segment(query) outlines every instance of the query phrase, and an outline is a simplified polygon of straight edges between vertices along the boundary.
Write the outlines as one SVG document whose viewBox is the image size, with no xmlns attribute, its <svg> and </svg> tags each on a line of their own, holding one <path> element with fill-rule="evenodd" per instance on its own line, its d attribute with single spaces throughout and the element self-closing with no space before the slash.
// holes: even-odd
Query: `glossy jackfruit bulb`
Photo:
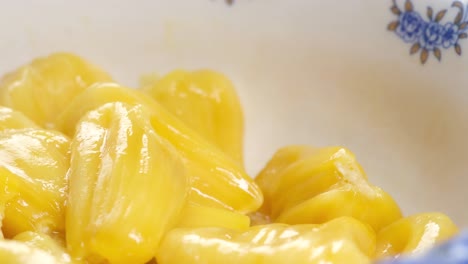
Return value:
<svg viewBox="0 0 468 264">
<path fill-rule="evenodd" d="M 377 239 L 376 258 L 392 257 L 396 257 L 402 254 L 420 254 L 430 249 L 435 245 L 444 241 L 459 233 L 457 227 L 448 216 L 440 213 L 422 213 L 400 219 L 381 230 L 377 235 Z"/>
<path fill-rule="evenodd" d="M 8 130 L 13 129 L 35 128 L 37 129 L 40 127 L 37 125 L 31 120 L 22 113 L 18 111 L 13 110 L 10 108 L 0 106 L 0 131 Z"/>
<path fill-rule="evenodd" d="M 119 102 L 131 105 L 136 105 L 140 104 L 148 106 L 151 110 L 151 105 L 155 103 L 153 99 L 148 96 L 133 89 L 123 87 L 115 83 L 109 82 L 105 83 L 98 83 L 91 86 L 82 93 L 74 98 L 56 119 L 56 129 L 72 137 L 75 133 L 78 122 L 87 112 L 94 110 L 107 103 Z"/>
<path fill-rule="evenodd" d="M 51 255 L 57 261 L 53 263 L 68 263 L 77 264 L 82 263 L 81 261 L 73 260 L 70 255 L 66 251 L 65 246 L 62 241 L 55 239 L 50 236 L 40 233 L 28 231 L 15 236 L 13 240 L 23 243 L 32 248 L 42 250 L 47 253 Z M 41 262 L 35 262 L 38 263 L 43 263 Z"/>
<path fill-rule="evenodd" d="M 202 70 L 191 72 L 181 70 L 177 70 L 172 72 L 144 88 L 144 90 L 148 93 L 171 113 L 180 119 L 188 126 L 218 147 L 225 153 L 238 161 L 242 164 L 243 139 L 244 121 L 240 101 L 232 84 L 223 74 L 208 70 Z"/>
<path fill-rule="evenodd" d="M 184 208 L 181 215 L 180 221 L 177 225 L 178 228 L 187 228 L 210 227 L 220 227 L 230 229 L 240 230 L 244 230 L 248 228 L 250 224 L 250 220 L 249 217 L 243 214 L 222 208 L 217 208 L 205 206 L 194 204 L 189 202 Z"/>
<path fill-rule="evenodd" d="M 102 259 L 114 263 L 144 263 L 153 257 L 165 232 L 177 223 L 188 192 L 188 181 L 184 165 L 179 154 L 170 143 L 158 134 L 151 125 L 149 111 L 142 105 L 133 106 L 121 103 L 110 103 L 86 114 L 79 123 L 71 145 L 70 189 L 67 207 L 66 222 L 67 232 L 66 236 L 68 248 L 74 257 L 86 259 Z"/>
<path fill-rule="evenodd" d="M 41 249 L 30 246 L 28 244 L 12 240 L 0 240 L 0 257 L 1 263 L 16 264 L 38 264 L 36 263 L 45 264 L 62 264 L 68 262 L 63 262 L 52 254 L 48 252 Z"/>
<path fill-rule="evenodd" d="M 67 171 L 69 167 L 69 140 L 63 135 L 57 132 L 43 130 L 26 129 L 22 130 L 11 130 L 0 133 L 0 187 L 0 205 L 3 210 L 2 232 L 8 238 L 25 231 L 38 231 L 44 233 L 60 232 L 65 230 L 65 205 L 67 194 Z"/>
<path fill-rule="evenodd" d="M 337 171 L 335 163 L 337 161 L 345 165 L 354 172 L 356 180 L 365 179 L 365 174 L 352 153 L 339 147 L 319 148 L 315 148 L 307 146 L 288 146 L 278 150 L 260 173 L 255 180 L 262 189 L 265 197 L 265 205 L 272 217 L 276 217 L 287 207 L 289 203 L 293 205 L 321 192 L 340 181 L 342 176 Z M 294 196 L 288 191 L 295 189 Z"/>
<path fill-rule="evenodd" d="M 341 216 L 351 216 L 359 220 L 368 224 L 377 231 L 381 229 L 401 217 L 401 213 L 399 208 L 392 198 L 380 188 L 373 186 L 358 187 L 351 184 L 346 184 L 339 187 L 335 187 L 309 199 L 289 209 L 284 210 L 276 219 L 276 222 L 292 224 L 322 223 Z"/>
<path fill-rule="evenodd" d="M 143 104 L 151 111 L 151 123 L 156 132 L 172 144 L 182 156 L 189 174 L 191 190 L 189 200 L 199 205 L 225 208 L 243 213 L 255 211 L 262 203 L 263 197 L 259 188 L 238 162 L 226 155 L 180 121 L 147 95 L 132 89 L 126 88 L 110 83 L 94 85 L 78 96 L 74 100 L 59 118 L 61 131 L 72 136 L 75 132 L 75 127 L 82 115 L 104 104 L 111 102 L 123 102 L 133 105 Z"/>
<path fill-rule="evenodd" d="M 315 148 L 303 146 L 291 146 L 280 149 L 268 163 L 256 179 L 265 196 L 265 203 L 263 207 L 263 212 L 269 214 L 275 222 L 279 222 L 291 224 L 322 223 L 341 216 L 352 216 L 371 225 L 374 229 L 378 230 L 401 217 L 400 209 L 392 198 L 381 189 L 370 184 L 362 168 L 356 160 L 354 155 L 347 149 L 339 147 Z"/>
<path fill-rule="evenodd" d="M 6 75 L 0 80 L 0 104 L 22 112 L 38 124 L 47 128 L 53 128 L 56 116 L 65 108 L 74 97 L 93 83 L 112 80 L 109 75 L 76 55 L 65 53 L 57 53 L 43 58 L 39 58 L 13 72 Z"/>
<path fill-rule="evenodd" d="M 375 249 L 375 233 L 366 225 L 352 218 L 342 217 L 321 225 L 299 225 L 291 226 L 280 224 L 261 225 L 252 227 L 245 231 L 237 231 L 219 228 L 174 229 L 168 233 L 163 242 L 157 256 L 158 263 L 169 264 L 190 263 L 195 264 L 199 263 L 252 264 L 299 263 L 303 264 L 336 263 L 369 263 Z"/>
</svg>

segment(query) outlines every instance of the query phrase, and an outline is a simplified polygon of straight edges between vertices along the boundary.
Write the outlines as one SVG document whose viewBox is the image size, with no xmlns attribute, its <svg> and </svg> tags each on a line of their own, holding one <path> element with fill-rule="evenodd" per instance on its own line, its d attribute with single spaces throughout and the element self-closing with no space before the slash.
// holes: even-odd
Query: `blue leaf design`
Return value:
<svg viewBox="0 0 468 264">
<path fill-rule="evenodd" d="M 441 61 L 441 55 L 442 57 L 441 53 L 441 50 L 439 48 L 435 48 L 433 52 L 435 57 L 440 61 Z"/>
<path fill-rule="evenodd" d="M 433 9 L 430 7 L 428 7 L 427 10 L 427 15 L 430 21 L 431 20 L 432 20 L 433 13 Z"/>
<path fill-rule="evenodd" d="M 461 46 L 458 44 L 457 43 L 454 47 L 455 50 L 458 55 L 461 55 L 462 53 Z"/>
<path fill-rule="evenodd" d="M 454 21 L 455 24 L 459 24 L 461 21 L 463 17 L 464 11 L 464 7 L 463 3 L 459 1 L 455 1 L 452 5 L 452 7 L 455 7 L 459 9 L 460 10 L 457 15 Z"/>
<path fill-rule="evenodd" d="M 413 5 L 411 1 L 412 0 L 406 0 L 405 5 L 405 11 L 409 12 L 413 11 Z"/>
<path fill-rule="evenodd" d="M 419 43 L 415 43 L 415 45 L 414 43 L 410 50 L 410 55 L 417 53 L 420 49 L 421 48 Z"/>
<path fill-rule="evenodd" d="M 424 50 L 422 51 L 420 56 L 420 60 L 422 64 L 425 64 L 428 58 L 429 54 L 429 53 L 426 49 L 422 49 Z"/>
<path fill-rule="evenodd" d="M 393 31 L 397 30 L 396 29 L 399 25 L 399 21 L 393 21 L 395 22 L 391 22 L 388 26 L 388 28 L 387 26 L 388 30 Z"/>
<path fill-rule="evenodd" d="M 444 49 L 454 48 L 456 54 L 461 55 L 462 49 L 459 41 L 468 38 L 468 32 L 466 33 L 468 26 L 468 20 L 464 18 L 465 8 L 464 4 L 460 0 L 452 2 L 451 7 L 459 9 L 459 11 L 453 14 L 455 17 L 453 22 L 448 21 L 444 23 L 441 21 L 449 14 L 448 9 L 443 9 L 437 12 L 430 6 L 426 6 L 426 13 L 427 19 L 424 19 L 419 12 L 415 10 L 412 0 L 405 0 L 404 5 L 404 9 L 399 8 L 396 0 L 392 0 L 393 5 L 390 9 L 393 14 L 397 16 L 397 20 L 389 23 L 386 28 L 393 32 L 405 42 L 411 44 L 410 49 L 410 55 L 420 52 L 419 61 L 424 65 L 432 54 L 437 60 L 441 61 L 442 57 L 442 53 Z"/>
<path fill-rule="evenodd" d="M 440 22 L 443 18 L 445 15 L 447 11 L 448 10 L 443 10 L 439 12 L 438 13 L 436 16 L 435 20 L 436 22 Z"/>
<path fill-rule="evenodd" d="M 400 9 L 396 6 L 393 6 L 391 9 L 392 13 L 396 15 L 400 15 L 401 13 Z"/>
</svg>

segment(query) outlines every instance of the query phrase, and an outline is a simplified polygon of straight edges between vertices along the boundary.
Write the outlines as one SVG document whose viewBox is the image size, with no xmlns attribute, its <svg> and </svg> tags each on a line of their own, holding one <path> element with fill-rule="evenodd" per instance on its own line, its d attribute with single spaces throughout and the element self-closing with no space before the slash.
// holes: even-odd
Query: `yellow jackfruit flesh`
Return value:
<svg viewBox="0 0 468 264">
<path fill-rule="evenodd" d="M 248 228 L 250 224 L 250 218 L 243 214 L 222 208 L 218 208 L 203 206 L 195 204 L 189 202 L 184 208 L 181 215 L 181 219 L 177 226 L 177 227 L 182 228 L 214 227 L 220 227 L 224 228 L 240 230 L 244 230 Z"/>
<path fill-rule="evenodd" d="M 208 70 L 202 70 L 191 72 L 180 70 L 176 70 L 146 86 L 144 90 L 171 113 L 181 120 L 189 127 L 218 147 L 226 154 L 238 161 L 242 164 L 243 140 L 243 132 L 244 126 L 243 115 L 239 99 L 231 82 L 223 74 Z"/>
<path fill-rule="evenodd" d="M 27 245 L 27 244 L 12 240 L 0 240 L 0 258 L 2 263 L 15 264 L 35 264 L 39 263 L 44 264 L 56 264 L 67 263 L 65 262 L 61 262 L 50 253 L 46 251 Z"/>
<path fill-rule="evenodd" d="M 39 126 L 35 124 L 35 123 L 20 112 L 13 110 L 10 108 L 0 106 L 0 131 L 15 129 L 32 128 L 40 129 L 39 128 Z"/>
<path fill-rule="evenodd" d="M 83 262 L 76 260 L 72 259 L 70 255 L 66 251 L 64 241 L 60 240 L 56 238 L 55 239 L 50 236 L 40 233 L 28 231 L 29 232 L 24 232 L 19 234 L 12 239 L 16 241 L 22 242 L 27 245 L 33 248 L 42 250 L 53 256 L 57 261 L 57 263 L 67 263 L 78 264 Z"/>
<path fill-rule="evenodd" d="M 242 213 L 246 213 L 254 211 L 262 204 L 263 198 L 261 191 L 252 179 L 236 161 L 229 157 L 186 126 L 179 120 L 148 96 L 132 89 L 126 88 L 110 83 L 94 85 L 75 98 L 68 108 L 64 110 L 59 122 L 62 131 L 67 134 L 73 135 L 77 123 L 81 116 L 87 112 L 109 102 L 122 102 L 134 105 L 140 104 L 146 106 L 151 116 L 151 124 L 157 133 L 172 144 L 182 156 L 189 174 L 191 190 L 189 196 L 188 201 L 204 206 L 224 208 Z"/>
<path fill-rule="evenodd" d="M 57 116 L 69 103 L 73 98 L 94 83 L 98 82 L 111 81 L 111 77 L 106 73 L 76 55 L 65 53 L 56 53 L 44 58 L 39 58 L 13 72 L 6 75 L 0 80 L 0 104 L 14 109 L 20 111 L 30 118 L 39 125 L 48 128 L 55 128 L 54 122 Z"/>
<path fill-rule="evenodd" d="M 85 259 L 98 259 L 107 260 L 113 263 L 142 263 L 151 259 L 154 255 L 165 232 L 177 223 L 188 192 L 188 181 L 181 157 L 171 144 L 158 134 L 151 124 L 150 111 L 141 105 L 131 105 L 120 103 L 110 103 L 86 114 L 78 124 L 76 133 L 72 141 L 71 150 L 70 188 L 66 219 L 67 234 L 66 238 L 68 247 L 74 257 Z"/>
<path fill-rule="evenodd" d="M 399 256 L 401 254 L 420 254 L 430 249 L 435 245 L 448 239 L 458 233 L 458 229 L 451 219 L 445 215 L 440 213 L 422 213 L 400 219 L 381 230 L 377 235 L 377 239 L 376 258 L 391 257 Z"/>
<path fill-rule="evenodd" d="M 342 217 L 320 225 L 298 225 L 290 226 L 283 224 L 274 224 L 254 226 L 245 231 L 237 231 L 219 228 L 174 229 L 168 233 L 163 242 L 157 256 L 157 262 L 165 264 L 196 263 L 251 264 L 301 263 L 305 264 L 334 263 L 370 263 L 375 249 L 375 234 L 373 230 L 361 222 L 349 217 Z"/>
<path fill-rule="evenodd" d="M 392 197 L 379 188 L 370 184 L 364 172 L 352 153 L 348 150 L 340 147 L 314 148 L 303 146 L 290 146 L 279 150 L 261 172 L 256 179 L 265 196 L 265 203 L 262 210 L 271 216 L 274 222 L 293 224 L 305 224 L 309 223 L 318 224 L 343 216 L 351 216 L 368 224 L 377 231 L 401 217 L 400 209 Z"/>
<path fill-rule="evenodd" d="M 10 238 L 24 231 L 38 231 L 44 233 L 64 232 L 65 226 L 65 204 L 67 196 L 67 171 L 69 167 L 69 140 L 63 135 L 57 132 L 32 129 L 25 129 L 21 130 L 9 130 L 0 132 L 0 185 L 0 204 L 3 218 L 2 225 L 3 234 Z"/>
</svg>

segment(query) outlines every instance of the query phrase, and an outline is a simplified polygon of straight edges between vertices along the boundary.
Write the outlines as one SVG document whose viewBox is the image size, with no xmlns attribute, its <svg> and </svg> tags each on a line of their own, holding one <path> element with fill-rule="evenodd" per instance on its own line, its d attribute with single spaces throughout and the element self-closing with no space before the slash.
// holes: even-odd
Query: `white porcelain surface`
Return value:
<svg viewBox="0 0 468 264">
<path fill-rule="evenodd" d="M 468 38 L 459 42 L 464 53 L 459 57 L 453 49 L 442 50 L 442 59 L 439 63 L 432 54 L 424 66 L 417 55 L 409 56 L 410 45 L 386 28 L 397 17 L 390 12 L 392 0 L 351 0 L 343 1 L 311 0 L 238 0 L 231 6 L 220 0 L 157 0 L 123 1 L 118 0 L 80 1 L 46 0 L 36 1 L 16 0 L 0 2 L 0 72 L 8 71 L 36 56 L 58 51 L 71 51 L 82 55 L 107 69 L 119 80 L 128 85 L 136 85 L 139 75 L 154 71 L 164 73 L 175 68 L 213 68 L 229 75 L 238 88 L 246 114 L 246 167 L 254 176 L 278 147 L 289 144 L 344 145 L 353 150 L 367 171 L 371 180 L 391 193 L 407 213 L 436 210 L 446 212 L 462 225 L 468 226 L 467 194 L 468 180 Z M 450 7 L 453 1 L 431 0 L 413 0 L 415 10 L 424 16 L 427 6 L 432 6 L 435 11 L 449 9 L 442 22 L 453 20 L 458 9 Z M 398 5 L 403 7 L 404 1 L 397 0 Z"/>
</svg>

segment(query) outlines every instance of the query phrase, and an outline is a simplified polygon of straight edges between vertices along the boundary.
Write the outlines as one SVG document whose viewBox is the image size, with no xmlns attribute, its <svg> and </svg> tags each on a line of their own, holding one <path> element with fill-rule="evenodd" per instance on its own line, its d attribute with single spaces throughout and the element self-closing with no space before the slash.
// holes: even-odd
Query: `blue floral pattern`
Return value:
<svg viewBox="0 0 468 264">
<path fill-rule="evenodd" d="M 423 33 L 425 25 L 425 22 L 417 12 L 411 11 L 413 12 L 406 12 L 401 15 L 399 19 L 399 23 L 396 29 L 396 34 L 402 38 L 405 42 L 409 43 L 413 43 L 417 41 Z"/>
<path fill-rule="evenodd" d="M 414 10 L 412 0 L 406 0 L 403 7 L 399 7 L 396 0 L 392 0 L 393 4 L 390 11 L 397 16 L 397 20 L 392 22 L 388 26 L 388 30 L 392 31 L 405 42 L 412 44 L 410 50 L 410 54 L 420 53 L 420 62 L 424 65 L 432 53 L 439 61 L 442 59 L 442 49 L 448 49 L 453 48 L 458 55 L 462 55 L 462 50 L 459 41 L 468 37 L 467 31 L 468 25 L 466 8 L 461 1 L 457 1 L 453 2 L 452 7 L 459 10 L 453 21 L 442 22 L 447 12 L 446 8 L 434 14 L 432 7 L 427 7 L 426 13 L 428 20 L 425 20 L 419 13 Z"/>
</svg>

